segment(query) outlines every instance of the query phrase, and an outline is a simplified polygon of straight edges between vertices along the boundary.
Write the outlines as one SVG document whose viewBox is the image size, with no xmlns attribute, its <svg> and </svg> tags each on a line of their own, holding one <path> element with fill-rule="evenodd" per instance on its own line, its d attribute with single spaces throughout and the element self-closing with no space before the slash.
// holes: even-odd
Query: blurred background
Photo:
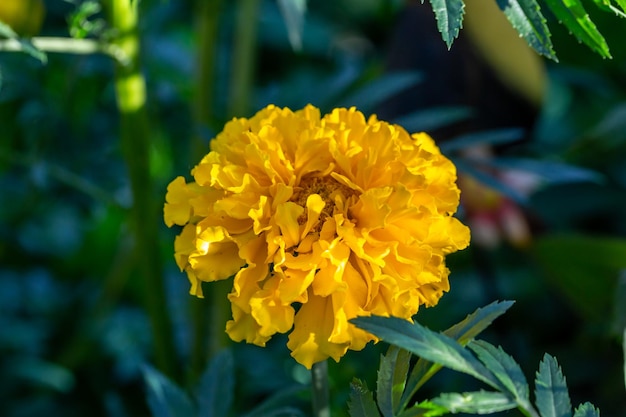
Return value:
<svg viewBox="0 0 626 417">
<path fill-rule="evenodd" d="M 472 228 L 472 247 L 449 258 L 451 289 L 437 307 L 420 311 L 415 319 L 435 330 L 443 330 L 477 308 L 497 299 L 517 302 L 484 336 L 513 355 L 531 380 L 545 351 L 557 357 L 567 378 L 574 404 L 590 400 L 608 417 L 626 416 L 622 338 L 626 322 L 626 49 L 623 42 L 626 21 L 593 9 L 591 15 L 611 47 L 613 59 L 603 59 L 580 44 L 548 15 L 559 63 L 542 59 L 525 45 L 492 2 L 468 4 L 465 26 L 449 52 L 441 38 L 429 3 L 393 0 L 341 0 L 308 3 L 303 22 L 293 10 L 297 2 L 270 0 L 141 0 L 138 13 L 139 69 L 145 78 L 147 98 L 138 122 L 116 104 L 116 87 L 124 70 L 107 54 L 47 53 L 47 63 L 23 52 L 0 51 L 0 415 L 10 417 L 48 414 L 62 416 L 150 416 L 143 377 L 149 365 L 191 391 L 212 354 L 227 345 L 233 352 L 235 398 L 232 415 L 242 415 L 275 393 L 285 393 L 275 401 L 307 411 L 307 373 L 289 357 L 284 337 L 275 337 L 266 349 L 225 342 L 222 330 L 230 312 L 219 301 L 224 288 L 205 285 L 205 301 L 188 296 L 188 281 L 173 262 L 173 243 L 177 230 L 167 230 L 160 217 L 167 184 L 178 175 L 189 176 L 190 170 L 208 150 L 209 141 L 232 116 L 249 116 L 269 103 L 298 109 L 310 102 L 326 112 L 336 106 L 353 106 L 414 131 L 428 131 L 457 166 L 463 202 L 458 216 Z M 0 18 L 22 36 L 106 39 L 115 33 L 115 22 L 98 1 L 1 0 Z M 330 363 L 333 415 L 346 415 L 350 380 L 360 377 L 374 387 L 378 357 L 386 348 L 381 344 L 345 355 L 340 364 Z M 444 370 L 426 386 L 423 396 L 468 388 L 469 381 Z"/>
</svg>

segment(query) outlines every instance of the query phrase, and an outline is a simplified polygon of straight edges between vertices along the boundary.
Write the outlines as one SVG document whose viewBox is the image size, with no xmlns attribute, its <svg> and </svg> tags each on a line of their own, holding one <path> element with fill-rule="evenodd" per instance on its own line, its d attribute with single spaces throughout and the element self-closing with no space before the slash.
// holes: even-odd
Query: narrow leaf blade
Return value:
<svg viewBox="0 0 626 417">
<path fill-rule="evenodd" d="M 504 314 L 514 303 L 514 301 L 495 301 L 486 306 L 476 310 L 460 322 L 452 326 L 443 333 L 457 340 L 460 344 L 465 345 L 483 331 L 497 318 Z"/>
<path fill-rule="evenodd" d="M 506 395 L 499 392 L 477 391 L 478 392 L 458 393 L 446 393 L 439 396 L 432 400 L 432 402 L 444 407 L 453 413 L 488 414 L 509 410 L 517 407 L 517 403 L 513 399 Z"/>
<path fill-rule="evenodd" d="M 487 131 L 471 133 L 462 135 L 454 138 L 441 144 L 440 149 L 445 154 L 478 145 L 499 145 L 508 144 L 519 140 L 523 138 L 524 130 L 520 128 L 510 128 L 506 129 L 491 130 Z"/>
<path fill-rule="evenodd" d="M 242 417 L 265 417 L 275 415 L 279 415 L 286 410 L 291 410 L 294 408 L 287 405 L 293 401 L 293 399 L 306 392 L 310 391 L 310 387 L 306 385 L 293 385 L 277 392 L 264 401 Z M 304 413 L 292 413 L 291 415 L 299 415 Z"/>
<path fill-rule="evenodd" d="M 494 387 L 500 387 L 499 383 L 489 371 L 473 355 L 457 342 L 448 336 L 434 332 L 422 326 L 418 323 L 412 323 L 396 317 L 389 317 L 371 316 L 369 317 L 360 317 L 350 320 L 353 324 L 373 334 L 391 344 L 396 345 L 413 353 L 429 361 L 437 363 L 454 370 L 468 374 Z"/>
<path fill-rule="evenodd" d="M 464 11 L 464 4 L 462 0 L 430 0 L 431 5 L 437 21 L 437 26 L 448 49 L 450 49 L 454 40 L 458 37 L 459 31 L 462 26 Z"/>
<path fill-rule="evenodd" d="M 413 71 L 398 72 L 387 74 L 364 86 L 351 95 L 344 99 L 340 100 L 338 107 L 348 107 L 355 106 L 366 113 L 372 110 L 378 105 L 395 94 L 408 88 L 422 81 L 422 75 Z"/>
<path fill-rule="evenodd" d="M 146 366 L 143 371 L 144 379 L 146 384 L 147 396 L 147 401 L 153 417 L 164 417 L 191 416 L 195 414 L 193 406 L 189 397 L 177 386 L 161 373 L 150 367 Z"/>
<path fill-rule="evenodd" d="M 512 25 L 536 52 L 558 62 L 550 38 L 550 33 L 545 19 L 540 10 L 538 3 L 534 0 L 497 0 L 498 5 L 504 13 Z"/>
<path fill-rule="evenodd" d="M 474 115 L 474 111 L 470 107 L 456 106 L 448 107 L 437 107 L 420 110 L 395 118 L 393 122 L 401 126 L 409 132 L 430 132 L 437 129 L 448 126 L 461 121 L 469 119 Z"/>
<path fill-rule="evenodd" d="M 460 322 L 452 326 L 443 333 L 456 340 L 462 345 L 465 345 L 484 330 L 497 318 L 503 314 L 513 305 L 514 301 L 509 301 L 497 302 L 497 301 L 476 310 Z M 420 358 L 414 366 L 407 383 L 401 403 L 406 404 L 419 388 L 439 370 L 441 366 Z"/>
<path fill-rule="evenodd" d="M 351 384 L 351 389 L 349 403 L 348 402 L 349 413 L 351 417 L 381 417 L 374 401 L 372 392 L 367 387 L 365 383 L 357 379 L 355 379 Z"/>
<path fill-rule="evenodd" d="M 395 414 L 406 383 L 406 378 L 408 373 L 410 356 L 409 352 L 396 346 L 391 345 L 385 355 L 381 355 L 380 366 L 379 366 L 377 382 L 377 398 L 378 406 L 384 417 L 393 417 Z"/>
<path fill-rule="evenodd" d="M 402 411 L 397 417 L 419 417 L 423 416 L 428 417 L 436 417 L 445 415 L 449 413 L 447 409 L 440 405 L 436 404 L 431 401 L 423 401 L 409 408 Z"/>
<path fill-rule="evenodd" d="M 503 351 L 501 347 L 496 347 L 484 341 L 473 341 L 468 345 L 477 355 L 487 368 L 491 370 L 495 376 L 519 402 L 529 403 L 529 389 L 527 381 L 519 365 L 512 357 Z"/>
<path fill-rule="evenodd" d="M 225 350 L 215 356 L 211 361 L 201 378 L 195 393 L 195 396 L 198 404 L 200 417 L 219 416 L 226 416 L 230 410 L 233 401 L 234 381 L 234 361 L 232 355 L 229 351 Z"/>
<path fill-rule="evenodd" d="M 535 390 L 536 404 L 542 417 L 567 417 L 571 416 L 571 403 L 565 379 L 556 359 L 548 354 L 545 354 L 540 364 L 535 383 Z"/>
<path fill-rule="evenodd" d="M 605 40 L 589 17 L 582 4 L 579 0 L 546 0 L 548 6 L 560 22 L 566 26 L 570 31 L 579 41 L 584 43 L 591 49 L 600 55 L 605 58 L 611 58 L 609 48 Z"/>
<path fill-rule="evenodd" d="M 302 34 L 304 23 L 304 18 L 307 8 L 307 0 L 278 0 L 278 5 L 287 29 L 288 38 L 291 45 L 294 50 L 299 51 L 302 49 Z"/>
</svg>

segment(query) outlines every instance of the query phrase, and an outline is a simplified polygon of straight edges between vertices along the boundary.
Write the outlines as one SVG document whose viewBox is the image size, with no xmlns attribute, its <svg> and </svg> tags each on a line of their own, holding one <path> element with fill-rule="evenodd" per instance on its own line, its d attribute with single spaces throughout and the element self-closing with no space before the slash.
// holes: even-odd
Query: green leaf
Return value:
<svg viewBox="0 0 626 417">
<path fill-rule="evenodd" d="M 464 4 L 462 0 L 430 0 L 431 5 L 437 21 L 437 26 L 448 49 L 450 49 L 455 38 L 457 38 L 463 22 L 464 8 Z"/>
<path fill-rule="evenodd" d="M 227 349 L 218 354 L 212 359 L 203 375 L 201 376 L 200 381 L 195 391 L 195 397 L 198 405 L 199 417 L 222 416 L 226 416 L 230 410 L 233 401 L 234 381 L 234 361 L 232 355 Z"/>
<path fill-rule="evenodd" d="M 588 402 L 585 403 L 580 405 L 576 410 L 574 414 L 574 417 L 600 417 L 600 413 L 598 409 L 596 409 L 594 405 Z"/>
<path fill-rule="evenodd" d="M 194 408 L 189 397 L 176 385 L 161 373 L 150 367 L 146 366 L 143 371 L 147 392 L 147 401 L 153 417 L 166 417 L 189 416 L 195 415 Z"/>
<path fill-rule="evenodd" d="M 497 318 L 504 314 L 514 303 L 514 301 L 495 301 L 486 306 L 476 310 L 460 322 L 452 326 L 443 333 L 457 340 L 460 344 L 465 345 L 487 328 Z"/>
<path fill-rule="evenodd" d="M 10 39 L 17 39 L 18 37 L 17 33 L 8 25 L 4 23 L 0 20 L 0 36 Z"/>
<path fill-rule="evenodd" d="M 529 389 L 527 381 L 518 363 L 509 355 L 503 351 L 501 347 L 496 347 L 484 341 L 477 340 L 470 343 L 468 347 L 476 353 L 479 358 L 485 365 L 511 394 L 521 403 L 527 404 L 529 401 Z"/>
<path fill-rule="evenodd" d="M 545 354 L 540 364 L 535 383 L 535 390 L 536 404 L 542 417 L 568 417 L 572 415 L 571 410 L 571 403 L 565 379 L 556 359 L 549 354 Z"/>
<path fill-rule="evenodd" d="M 337 107 L 348 107 L 355 106 L 365 113 L 372 111 L 378 105 L 395 94 L 408 88 L 422 81 L 423 77 L 419 73 L 412 71 L 407 72 L 396 72 L 385 75 L 364 86 L 351 95 L 346 98 L 341 100 Z"/>
<path fill-rule="evenodd" d="M 350 398 L 348 405 L 350 417 L 380 417 L 380 414 L 374 401 L 372 392 L 368 389 L 366 384 L 355 378 L 351 384 Z"/>
<path fill-rule="evenodd" d="M 302 35 L 304 23 L 304 17 L 307 7 L 307 0 L 278 0 L 278 5 L 287 29 L 288 38 L 291 45 L 294 50 L 299 51 L 302 49 Z"/>
<path fill-rule="evenodd" d="M 448 153 L 465 149 L 472 146 L 489 144 L 490 145 L 497 145 L 508 144 L 519 140 L 523 138 L 524 130 L 520 128 L 509 128 L 507 129 L 502 129 L 471 133 L 465 134 L 454 138 L 441 144 L 440 148 L 443 153 Z"/>
<path fill-rule="evenodd" d="M 565 25 L 576 38 L 603 57 L 607 58 L 611 58 L 609 48 L 605 40 L 596 27 L 585 10 L 580 0 L 547 0 L 546 2 L 559 21 Z"/>
<path fill-rule="evenodd" d="M 281 390 L 274 394 L 257 406 L 251 411 L 245 414 L 245 417 L 264 417 L 276 415 L 280 415 L 288 410 L 295 410 L 291 407 L 283 405 L 291 402 L 299 395 L 310 391 L 310 387 L 306 385 L 294 385 Z M 304 414 L 301 412 L 290 411 L 292 416 L 297 416 Z"/>
<path fill-rule="evenodd" d="M 404 390 L 409 367 L 409 363 L 411 354 L 407 351 L 391 345 L 385 355 L 381 355 L 380 366 L 379 366 L 377 382 L 377 400 L 379 409 L 385 417 L 392 417 L 397 413 L 401 397 Z"/>
<path fill-rule="evenodd" d="M 554 51 L 552 43 L 550 39 L 550 33 L 545 19 L 540 10 L 538 3 L 534 0 L 497 0 L 497 4 L 504 13 L 512 25 L 535 51 L 555 61 L 558 61 Z"/>
<path fill-rule="evenodd" d="M 626 17 L 626 15 L 624 12 L 613 5 L 610 0 L 593 0 L 597 7 L 604 11 L 611 12 L 615 14 L 620 17 Z M 626 0 L 617 0 L 618 4 L 621 1 L 626 3 Z"/>
<path fill-rule="evenodd" d="M 30 55 L 34 58 L 38 60 L 42 63 L 47 63 L 47 55 L 42 51 L 37 48 L 28 40 L 20 38 L 17 34 L 11 27 L 1 21 L 0 22 L 0 37 L 5 37 L 9 39 L 19 43 L 19 46 L 22 51 Z"/>
<path fill-rule="evenodd" d="M 523 194 L 490 173 L 487 173 L 483 170 L 481 165 L 485 165 L 485 161 L 470 160 L 466 158 L 449 158 L 453 161 L 459 171 L 472 177 L 478 181 L 506 196 L 521 205 L 528 205 L 528 198 Z M 479 168 L 474 166 L 479 164 Z"/>
<path fill-rule="evenodd" d="M 615 0 L 615 1 L 619 6 L 623 12 L 626 12 L 626 0 Z"/>
<path fill-rule="evenodd" d="M 409 408 L 402 411 L 397 417 L 436 417 L 448 414 L 449 413 L 448 409 L 440 405 L 436 404 L 431 401 L 424 401 Z"/>
<path fill-rule="evenodd" d="M 541 180 L 546 184 L 558 184 L 576 182 L 594 182 L 599 183 L 603 181 L 602 175 L 595 171 L 563 163 L 552 161 L 547 161 L 528 158 L 499 157 L 484 161 L 484 166 L 500 169 L 513 169 L 522 171 L 536 175 Z"/>
<path fill-rule="evenodd" d="M 503 314 L 513 305 L 513 301 L 496 302 L 496 301 L 482 308 L 479 308 L 460 322 L 452 326 L 443 333 L 456 340 L 464 346 L 484 330 L 497 318 Z M 420 358 L 415 365 L 409 377 L 405 391 L 402 398 L 401 404 L 406 405 L 421 386 L 437 372 L 441 369 L 441 366 Z"/>
<path fill-rule="evenodd" d="M 474 356 L 455 340 L 445 335 L 432 331 L 417 323 L 412 323 L 396 317 L 389 317 L 372 316 L 368 317 L 358 317 L 350 321 L 357 326 L 373 334 L 385 341 L 407 350 L 427 360 L 463 373 L 469 374 L 493 387 L 500 388 L 500 384 L 489 371 Z"/>
<path fill-rule="evenodd" d="M 471 118 L 475 113 L 470 107 L 456 106 L 453 107 L 438 107 L 421 110 L 395 118 L 393 122 L 401 126 L 409 132 L 427 132 L 451 125 L 457 122 Z"/>
<path fill-rule="evenodd" d="M 432 402 L 446 408 L 453 413 L 489 414 L 509 410 L 517 407 L 517 403 L 512 399 L 503 393 L 498 392 L 476 391 L 478 392 L 458 393 L 445 393 L 433 399 Z"/>
</svg>

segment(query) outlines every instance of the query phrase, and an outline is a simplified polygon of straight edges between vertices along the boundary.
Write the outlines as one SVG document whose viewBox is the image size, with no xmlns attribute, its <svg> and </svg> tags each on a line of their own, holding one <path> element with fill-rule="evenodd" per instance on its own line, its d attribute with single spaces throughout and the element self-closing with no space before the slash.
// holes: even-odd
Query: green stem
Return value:
<svg viewBox="0 0 626 417">
<path fill-rule="evenodd" d="M 197 163 L 209 150 L 205 134 L 208 130 L 214 117 L 214 106 L 217 40 L 218 36 L 218 26 L 222 0 L 196 0 L 196 11 L 195 15 L 196 35 L 198 40 L 197 51 L 196 84 L 193 103 L 194 131 L 191 143 L 191 158 L 192 164 Z M 194 383 L 201 374 L 210 358 L 225 347 L 228 341 L 224 330 L 229 311 L 227 296 L 230 287 L 224 288 L 222 283 L 215 283 L 206 289 L 208 299 L 194 299 L 190 300 L 191 320 L 193 326 L 190 375 L 190 383 Z"/>
<path fill-rule="evenodd" d="M 238 3 L 236 22 L 235 42 L 231 66 L 230 95 L 228 107 L 228 116 L 245 116 L 248 114 L 252 93 L 255 66 L 256 62 L 255 55 L 257 39 L 257 28 L 259 0 L 239 0 Z"/>
<path fill-rule="evenodd" d="M 133 198 L 131 217 L 135 241 L 138 265 L 143 278 L 143 292 L 145 307 L 150 318 L 152 330 L 156 364 L 160 370 L 171 377 L 175 374 L 175 358 L 171 322 L 167 312 L 162 266 L 159 254 L 158 226 L 160 222 L 158 207 L 154 198 L 154 186 L 150 173 L 149 153 L 150 143 L 150 128 L 146 110 L 146 87 L 145 80 L 141 72 L 139 59 L 140 45 L 137 26 L 138 16 L 137 6 L 139 2 L 131 0 L 107 0 L 106 4 L 110 15 L 110 23 L 118 35 L 113 42 L 128 58 L 128 65 L 116 64 L 115 79 L 115 88 L 121 123 L 121 146 L 129 173 Z"/>
<path fill-rule="evenodd" d="M 117 47 L 117 45 L 107 43 L 92 39 L 77 39 L 65 37 L 33 37 L 28 40 L 37 49 L 45 52 L 62 53 L 85 55 L 89 54 L 100 53 L 107 55 L 115 59 L 119 63 L 123 65 L 128 64 L 128 59 L 123 50 Z M 24 42 L 17 39 L 0 40 L 0 51 L 24 51 Z"/>
<path fill-rule="evenodd" d="M 196 12 L 195 16 L 196 34 L 198 41 L 197 52 L 196 85 L 194 92 L 193 112 L 195 129 L 191 146 L 191 159 L 195 163 L 201 159 L 208 151 L 207 141 L 204 133 L 210 125 L 214 115 L 215 77 L 217 65 L 216 61 L 219 16 L 223 0 L 196 0 Z"/>
<path fill-rule="evenodd" d="M 311 370 L 312 382 L 311 380 L 312 388 L 312 399 L 313 417 L 330 417 L 329 393 L 328 380 L 328 365 L 326 360 L 313 364 Z"/>
</svg>

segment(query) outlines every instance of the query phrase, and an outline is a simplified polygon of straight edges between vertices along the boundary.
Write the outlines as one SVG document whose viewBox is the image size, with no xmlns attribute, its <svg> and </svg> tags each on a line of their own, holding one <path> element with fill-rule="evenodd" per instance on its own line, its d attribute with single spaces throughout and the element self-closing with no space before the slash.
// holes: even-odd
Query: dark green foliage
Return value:
<svg viewBox="0 0 626 417">
<path fill-rule="evenodd" d="M 353 323 L 392 344 L 387 355 L 381 358 L 377 384 L 377 405 L 384 417 L 401 416 L 418 416 L 423 415 L 431 417 L 454 413 L 488 414 L 518 408 L 524 415 L 532 417 L 572 417 L 572 409 L 568 389 L 564 377 L 556 359 L 546 353 L 540 364 L 535 383 L 535 400 L 537 411 L 532 405 L 527 380 L 519 364 L 501 348 L 480 340 L 472 340 L 479 331 L 468 333 L 458 331 L 463 328 L 477 328 L 483 330 L 500 314 L 508 308 L 507 303 L 499 303 L 480 309 L 461 322 L 446 331 L 451 337 L 430 330 L 418 324 L 398 319 L 372 316 L 354 319 Z M 429 377 L 443 366 L 470 375 L 490 386 L 493 390 L 457 393 L 444 393 L 410 407 L 409 402 L 421 384 L 413 389 L 411 384 L 398 379 L 400 375 L 406 375 L 403 364 L 409 360 L 404 358 L 399 373 L 390 372 L 393 361 L 401 351 L 397 348 L 406 349 L 422 359 L 432 362 L 427 372 L 419 372 L 425 377 Z M 411 386 L 407 401 L 401 403 L 401 407 L 390 406 L 388 387 L 399 387 Z M 359 404 L 367 404 L 368 410 L 373 409 L 372 395 L 363 383 L 357 387 Z M 587 402 L 576 412 L 584 414 L 595 409 Z M 415 364 L 416 369 L 427 369 L 424 365 Z M 498 310 L 495 316 L 487 312 L 494 309 Z M 351 412 L 351 416 L 364 414 L 355 414 Z"/>
</svg>

